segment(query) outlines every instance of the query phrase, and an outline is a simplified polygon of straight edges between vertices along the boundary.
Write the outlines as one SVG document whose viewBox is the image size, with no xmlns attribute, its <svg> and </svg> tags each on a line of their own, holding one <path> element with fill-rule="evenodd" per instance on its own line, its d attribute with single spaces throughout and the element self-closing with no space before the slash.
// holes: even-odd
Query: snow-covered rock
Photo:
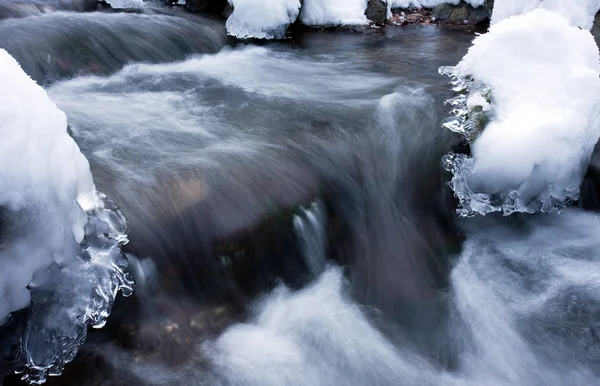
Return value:
<svg viewBox="0 0 600 386">
<path fill-rule="evenodd" d="M 125 271 L 127 263 L 119 248 L 126 240 L 127 225 L 123 216 L 107 197 L 96 192 L 88 161 L 68 133 L 66 116 L 50 99 L 43 88 L 34 82 L 5 50 L 0 49 L 0 291 L 0 323 L 12 312 L 31 305 L 31 311 L 26 314 L 28 328 L 18 333 L 22 363 L 15 363 L 25 379 L 36 384 L 43 382 L 50 370 L 54 374 L 59 374 L 64 364 L 72 360 L 79 344 L 84 340 L 87 326 L 101 327 L 109 314 L 115 297 L 119 290 L 130 293 L 133 283 Z"/>
<path fill-rule="evenodd" d="M 138 8 L 143 7 L 144 5 L 144 1 L 142 0 L 105 0 L 110 6 L 111 8 L 116 9 Z"/>
<path fill-rule="evenodd" d="M 569 20 L 571 25 L 583 28 L 588 30 L 592 28 L 594 17 L 600 8 L 600 0 L 495 0 L 491 23 L 494 24 L 508 17 L 527 13 L 537 8 L 541 8 L 556 12 Z"/>
<path fill-rule="evenodd" d="M 367 6 L 367 0 L 304 0 L 301 11 L 300 16 L 302 23 L 309 26 L 331 26 L 354 25 L 364 25 L 369 23 L 365 13 Z"/>
<path fill-rule="evenodd" d="M 233 11 L 227 20 L 226 25 L 228 34 L 243 39 L 251 38 L 264 39 L 279 39 L 285 36 L 288 26 L 297 20 L 300 10 L 300 0 L 229 0 L 230 5 L 233 7 Z"/>
<path fill-rule="evenodd" d="M 548 4 L 525 14 L 498 21 L 490 28 L 489 32 L 475 39 L 468 53 L 456 67 L 441 70 L 453 76 L 456 91 L 468 90 L 468 95 L 459 95 L 452 100 L 457 117 L 446 124 L 449 128 L 463 133 L 472 143 L 472 156 L 455 155 L 446 160 L 454 173 L 452 186 L 461 201 L 463 215 L 484 214 L 495 211 L 502 211 L 506 214 L 517 212 L 549 211 L 559 207 L 569 200 L 578 198 L 580 184 L 587 168 L 594 147 L 600 136 L 600 59 L 597 47 L 589 31 L 578 28 L 572 17 L 568 19 L 547 9 Z M 477 123 L 483 114 L 490 121 L 478 127 Z M 497 5 L 502 6 L 503 0 L 497 0 Z M 587 4 L 580 5 L 587 10 Z"/>
</svg>

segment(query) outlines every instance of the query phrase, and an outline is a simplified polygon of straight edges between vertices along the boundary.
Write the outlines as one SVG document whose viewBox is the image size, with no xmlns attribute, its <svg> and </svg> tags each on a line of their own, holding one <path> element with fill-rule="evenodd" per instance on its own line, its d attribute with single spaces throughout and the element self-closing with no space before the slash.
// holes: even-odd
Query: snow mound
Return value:
<svg viewBox="0 0 600 386">
<path fill-rule="evenodd" d="M 368 24 L 368 20 L 365 15 L 367 4 L 367 0 L 304 0 L 302 6 L 300 17 L 303 24 L 310 26 L 330 26 L 353 25 L 363 25 Z"/>
<path fill-rule="evenodd" d="M 451 185 L 461 203 L 459 214 L 466 216 L 501 211 L 506 215 L 515 212 L 551 211 L 578 197 L 580 184 L 585 173 L 594 147 L 600 135 L 600 60 L 597 46 L 589 32 L 570 25 L 569 21 L 556 13 L 540 8 L 526 14 L 499 21 L 487 33 L 476 38 L 468 53 L 456 67 L 441 68 L 441 72 L 452 76 L 455 89 L 460 95 L 450 101 L 455 115 L 443 125 L 452 130 L 462 133 L 471 144 L 472 156 L 451 154 L 444 160 L 454 175 Z"/>
<path fill-rule="evenodd" d="M 143 7 L 144 5 L 144 1 L 142 0 L 107 0 L 105 1 L 109 4 L 111 8 L 116 9 L 138 8 Z"/>
<path fill-rule="evenodd" d="M 301 5 L 299 0 L 229 0 L 230 5 L 235 9 L 226 22 L 227 34 L 243 39 L 251 38 L 266 39 L 279 39 L 284 37 L 289 25 L 295 22 L 299 14 Z"/>
<path fill-rule="evenodd" d="M 24 379 L 33 383 L 43 382 L 47 374 L 59 374 L 64 364 L 72 360 L 78 345 L 84 340 L 87 325 L 101 326 L 109 314 L 116 292 L 120 289 L 129 293 L 133 284 L 125 270 L 127 264 L 118 247 L 127 241 L 125 219 L 107 197 L 96 192 L 87 160 L 67 132 L 67 122 L 65 114 L 55 106 L 44 90 L 24 73 L 17 62 L 5 51 L 0 49 L 0 200 L 0 320 L 10 320 L 10 313 L 31 305 L 24 328 L 20 330 L 18 370 L 25 371 Z"/>
<path fill-rule="evenodd" d="M 494 24 L 508 17 L 527 13 L 537 8 L 543 8 L 557 13 L 567 18 L 572 25 L 586 29 L 591 29 L 593 24 L 594 16 L 600 8 L 600 0 L 495 0 L 491 23 Z"/>
</svg>

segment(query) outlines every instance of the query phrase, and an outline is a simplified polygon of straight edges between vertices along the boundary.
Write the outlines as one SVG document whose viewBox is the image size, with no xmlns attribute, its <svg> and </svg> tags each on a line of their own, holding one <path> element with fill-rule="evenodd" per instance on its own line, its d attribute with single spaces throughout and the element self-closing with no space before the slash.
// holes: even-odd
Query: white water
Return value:
<svg viewBox="0 0 600 386">
<path fill-rule="evenodd" d="M 330 266 L 312 285 L 295 292 L 280 286 L 251 309 L 251 315 L 208 342 L 198 344 L 188 362 L 171 368 L 152 363 L 138 364 L 140 358 L 109 351 L 108 360 L 117 370 L 128 369 L 138 378 L 152 385 L 195 384 L 222 385 L 468 385 L 597 385 L 599 311 L 598 282 L 600 271 L 598 216 L 568 209 L 565 215 L 536 216 L 511 222 L 485 218 L 462 222 L 468 236 L 464 250 L 455 260 L 449 290 L 438 297 L 449 306 L 449 318 L 430 332 L 452 355 L 455 361 L 447 368 L 413 346 L 407 334 L 371 309 L 360 306 L 351 297 L 340 268 Z M 400 88 L 390 95 L 395 84 L 409 83 L 409 77 L 401 79 L 371 71 L 366 62 L 380 53 L 352 48 L 344 61 L 329 52 L 302 56 L 261 48 L 238 49 L 166 65 L 133 64 L 111 77 L 84 77 L 58 83 L 48 90 L 56 103 L 68 112 L 76 138 L 91 145 L 89 153 L 114 171 L 124 197 L 133 197 L 134 187 L 143 190 L 154 169 L 201 164 L 209 177 L 227 174 L 247 191 L 239 206 L 254 208 L 250 187 L 259 168 L 279 177 L 289 160 L 279 154 L 297 156 L 276 140 L 293 135 L 289 127 L 313 117 L 339 124 L 347 137 L 364 135 L 362 121 L 355 123 L 351 111 L 376 112 L 375 120 L 387 130 L 373 132 L 380 140 L 373 147 L 376 151 L 351 155 L 373 157 L 373 168 L 363 167 L 366 194 L 371 226 L 364 258 L 385 257 L 384 273 L 377 277 L 391 291 L 412 281 L 397 261 L 409 255 L 418 238 L 428 236 L 404 210 L 429 197 L 409 198 L 422 192 L 409 176 L 423 174 L 426 156 L 406 163 L 405 154 L 435 154 L 441 136 L 427 124 L 438 119 L 432 112 L 435 100 L 423 89 Z M 313 274 L 323 271 L 324 222 L 314 209 L 302 213 L 296 222 L 306 261 L 313 264 Z M 59 285 L 51 281 L 52 287 L 76 294 L 108 288 L 109 301 L 116 290 L 107 272 L 77 270 Z M 51 321 L 67 336 L 68 347 L 57 345 L 68 360 L 85 326 L 68 324 L 63 316 L 73 312 L 70 296 L 66 300 L 35 315 L 59 316 Z M 103 214 L 117 217 L 115 239 L 124 233 L 124 220 L 113 207 Z M 416 60 L 418 54 L 430 50 L 433 57 L 441 47 L 436 44 L 423 44 L 412 59 L 426 65 L 429 60 Z M 252 216 L 238 208 L 226 214 L 241 222 Z M 588 50 L 573 46 L 574 56 L 588 65 Z M 401 50 L 394 46 L 384 53 L 388 64 L 400 62 L 405 55 L 392 61 L 390 55 Z M 213 217 L 198 220 L 226 228 L 228 218 L 212 222 Z M 557 29 L 565 38 L 578 35 L 559 23 Z M 336 143 L 336 136 L 324 148 L 351 146 L 357 142 Z M 103 252 L 93 250 L 104 268 L 111 265 Z M 337 148 L 326 155 L 336 160 L 345 155 Z M 100 317 L 92 323 L 101 326 L 107 306 L 102 303 Z M 507 77 L 488 85 L 497 88 L 512 80 Z M 393 184 L 403 182 L 402 195 L 394 194 Z M 328 171 L 349 179 L 341 167 Z M 258 164 L 259 155 L 267 153 L 269 163 Z M 192 194 L 203 194 L 204 185 L 195 185 Z M 259 193 L 268 196 L 270 187 L 260 185 Z M 568 55 L 557 62 L 571 68 Z M 314 151 L 315 164 L 327 161 Z M 398 307 L 397 313 L 412 313 L 411 308 Z M 188 202 L 175 202 L 179 210 L 185 210 Z M 45 366 L 55 350 L 38 362 Z M 428 298 L 415 287 L 411 294 Z M 96 221 L 90 212 L 87 223 Z M 525 53 L 534 52 L 524 43 Z M 106 231 L 101 222 L 93 224 Z"/>
<path fill-rule="evenodd" d="M 468 240 L 454 267 L 447 296 L 442 296 L 449 305 L 450 315 L 447 323 L 442 323 L 440 337 L 455 354 L 456 362 L 452 369 L 444 369 L 407 344 L 402 333 L 384 335 L 371 319 L 372 310 L 359 306 L 348 296 L 347 285 L 339 268 L 329 267 L 311 286 L 295 292 L 283 287 L 276 289 L 256 305 L 248 321 L 230 327 L 216 339 L 199 345 L 196 354 L 189 357 L 189 362 L 174 369 L 164 367 L 139 365 L 121 353 L 109 351 L 109 357 L 122 368 L 124 362 L 132 373 L 149 385 L 166 385 L 172 382 L 219 385 L 315 385 L 322 386 L 374 384 L 378 385 L 495 386 L 560 386 L 564 385 L 593 386 L 600 382 L 596 364 L 600 357 L 598 337 L 600 304 L 598 279 L 600 275 L 600 216 L 572 209 L 563 214 L 531 218 L 516 225 L 489 218 L 481 218 L 464 223 Z M 394 331 L 393 326 L 387 326 L 386 331 Z M 201 357 L 204 365 L 198 366 Z"/>
</svg>

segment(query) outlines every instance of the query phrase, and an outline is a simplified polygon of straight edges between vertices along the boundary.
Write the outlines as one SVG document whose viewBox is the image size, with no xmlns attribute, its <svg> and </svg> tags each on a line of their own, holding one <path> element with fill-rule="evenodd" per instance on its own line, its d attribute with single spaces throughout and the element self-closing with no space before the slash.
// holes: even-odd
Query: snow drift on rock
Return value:
<svg viewBox="0 0 600 386">
<path fill-rule="evenodd" d="M 0 89 L 3 97 L 0 106 L 0 155 L 0 205 L 8 212 L 17 213 L 30 210 L 44 215 L 31 215 L 31 233 L 36 233 L 35 242 L 7 245 L 3 242 L 0 254 L 0 290 L 2 294 L 0 305 L 0 319 L 6 317 L 8 313 L 27 306 L 29 302 L 29 292 L 26 287 L 30 284 L 34 273 L 52 263 L 52 254 L 63 248 L 65 239 L 81 242 L 83 238 L 83 228 L 87 217 L 76 203 L 77 199 L 87 207 L 93 205 L 94 189 L 88 163 L 66 130 L 67 124 L 65 114 L 54 105 L 43 89 L 32 81 L 21 69 L 18 63 L 4 50 L 0 50 Z M 39 225 L 36 216 L 47 217 Z M 3 228 L 11 226 L 3 223 Z"/>
<path fill-rule="evenodd" d="M 142 7 L 144 5 L 144 1 L 142 0 L 106 0 L 106 1 L 110 6 L 111 8 L 116 9 L 138 8 Z"/>
<path fill-rule="evenodd" d="M 452 101 L 459 124 L 446 126 L 462 133 L 472 141 L 472 159 L 465 156 L 452 156 L 446 160 L 453 172 L 452 186 L 464 207 L 459 213 L 466 215 L 503 210 L 506 215 L 515 212 L 550 211 L 559 207 L 567 200 L 578 198 L 580 184 L 586 170 L 593 149 L 600 135 L 600 60 L 597 46 L 589 32 L 570 25 L 567 19 L 553 12 L 543 9 L 537 9 L 527 14 L 506 19 L 492 26 L 488 33 L 475 39 L 468 53 L 456 67 L 441 70 L 454 76 L 455 91 L 468 90 L 468 96 L 460 95 Z"/>
<path fill-rule="evenodd" d="M 228 34 L 240 38 L 276 39 L 283 38 L 289 25 L 296 21 L 300 11 L 300 0 L 229 0 L 230 5 L 235 9 L 227 20 L 226 25 Z"/>
<path fill-rule="evenodd" d="M 5 50 L 0 51 L 0 215 L 0 319 L 5 319 L 10 312 L 32 305 L 27 317 L 27 329 L 18 331 L 19 354 L 15 361 L 16 370 L 24 373 L 23 378 L 32 383 L 42 383 L 49 372 L 58 375 L 65 364 L 73 359 L 79 345 L 85 338 L 87 325 L 99 327 L 104 324 L 118 290 L 130 292 L 133 284 L 125 270 L 127 264 L 118 247 L 126 241 L 126 222 L 122 215 L 107 197 L 96 192 L 87 160 L 67 132 L 67 122 L 65 114 L 55 106 L 43 89 L 27 76 L 16 61 Z"/>
<path fill-rule="evenodd" d="M 352 25 L 361 25 L 368 24 L 368 20 L 365 15 L 367 4 L 367 0 L 304 0 L 300 15 L 301 20 L 305 25 L 312 26 L 329 26 Z"/>
<path fill-rule="evenodd" d="M 495 0 L 491 23 L 494 24 L 508 17 L 527 13 L 539 7 L 555 12 L 567 18 L 572 25 L 586 29 L 591 29 L 593 24 L 594 16 L 600 8 L 600 0 Z"/>
</svg>

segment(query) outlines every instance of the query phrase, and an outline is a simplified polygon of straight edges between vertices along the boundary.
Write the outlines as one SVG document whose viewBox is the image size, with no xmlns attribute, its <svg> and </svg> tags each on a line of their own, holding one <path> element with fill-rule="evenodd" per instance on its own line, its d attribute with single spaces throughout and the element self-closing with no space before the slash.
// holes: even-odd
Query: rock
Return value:
<svg viewBox="0 0 600 386">
<path fill-rule="evenodd" d="M 493 10 L 494 4 L 494 0 L 485 0 L 484 3 L 483 7 L 487 10 L 489 16 L 491 17 Z"/>
<path fill-rule="evenodd" d="M 227 0 L 186 0 L 184 7 L 188 10 L 192 12 L 198 12 L 222 15 L 228 4 Z"/>
<path fill-rule="evenodd" d="M 600 12 L 598 12 L 595 17 L 593 25 L 591 32 L 595 40 L 597 45 L 600 47 Z"/>
<path fill-rule="evenodd" d="M 387 18 L 387 3 L 382 0 L 369 0 L 365 14 L 367 18 L 377 25 L 383 25 Z"/>
<path fill-rule="evenodd" d="M 447 20 L 451 17 L 450 16 L 454 9 L 454 5 L 444 3 L 437 6 L 432 10 L 431 16 L 434 17 L 439 20 Z"/>
<path fill-rule="evenodd" d="M 434 18 L 439 22 L 451 24 L 479 24 L 489 20 L 491 13 L 488 9 L 493 7 L 493 0 L 488 0 L 484 5 L 476 8 L 474 8 L 470 5 L 464 2 L 462 2 L 456 6 L 444 3 L 437 6 L 432 10 L 431 15 Z"/>
<path fill-rule="evenodd" d="M 365 12 L 366 17 L 376 25 L 383 25 L 387 18 L 387 3 L 383 0 L 369 0 L 368 3 L 367 8 Z"/>
</svg>

